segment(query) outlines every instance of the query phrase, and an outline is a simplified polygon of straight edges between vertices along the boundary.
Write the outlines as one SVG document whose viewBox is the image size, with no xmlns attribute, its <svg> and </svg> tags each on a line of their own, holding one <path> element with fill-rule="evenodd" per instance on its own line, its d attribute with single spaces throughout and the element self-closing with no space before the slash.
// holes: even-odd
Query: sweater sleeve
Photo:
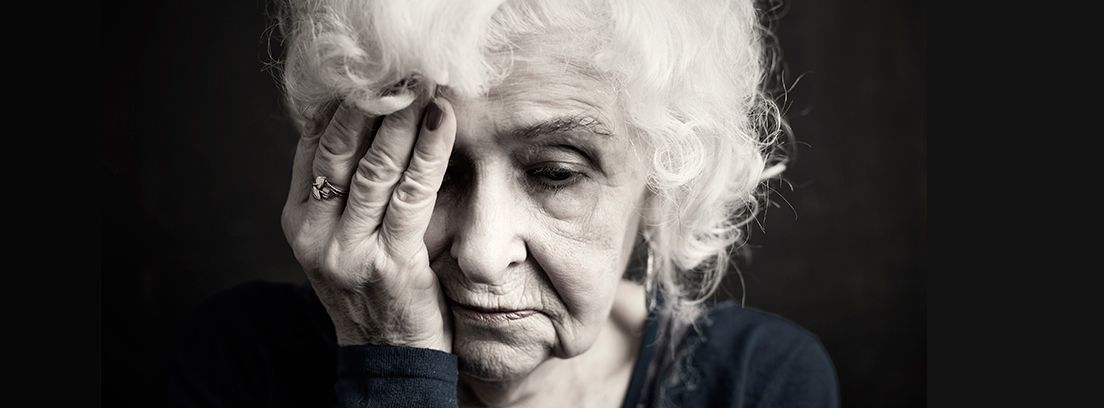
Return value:
<svg viewBox="0 0 1104 408">
<path fill-rule="evenodd" d="M 338 350 L 336 391 L 338 407 L 458 407 L 457 386 L 458 377 L 457 358 L 454 354 L 428 349 L 404 347 L 363 345 L 342 347 Z"/>
</svg>

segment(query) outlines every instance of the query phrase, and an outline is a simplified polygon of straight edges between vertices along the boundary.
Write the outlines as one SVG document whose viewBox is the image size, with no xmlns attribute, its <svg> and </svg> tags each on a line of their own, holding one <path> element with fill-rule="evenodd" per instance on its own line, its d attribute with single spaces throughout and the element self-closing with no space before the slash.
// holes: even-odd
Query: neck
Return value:
<svg viewBox="0 0 1104 408">
<path fill-rule="evenodd" d="M 638 284 L 626 281 L 620 281 L 610 314 L 593 346 L 584 353 L 569 359 L 552 358 L 541 364 L 528 375 L 515 380 L 488 382 L 461 375 L 461 401 L 463 405 L 512 406 L 536 407 L 543 406 L 583 406 L 618 406 L 623 400 L 638 352 L 647 314 L 644 301 L 644 289 Z M 578 400 L 570 401 L 564 398 L 574 398 Z"/>
</svg>

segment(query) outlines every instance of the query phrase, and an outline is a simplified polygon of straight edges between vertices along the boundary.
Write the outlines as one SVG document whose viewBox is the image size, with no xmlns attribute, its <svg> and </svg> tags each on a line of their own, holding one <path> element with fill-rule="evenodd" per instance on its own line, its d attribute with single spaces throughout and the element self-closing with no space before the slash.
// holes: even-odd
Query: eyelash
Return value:
<svg viewBox="0 0 1104 408">
<path fill-rule="evenodd" d="M 531 168 L 525 171 L 532 181 L 535 187 L 549 191 L 557 191 L 571 186 L 579 182 L 581 178 L 586 177 L 583 173 L 561 166 L 548 165 Z"/>
<path fill-rule="evenodd" d="M 582 172 L 573 170 L 568 167 L 549 163 L 535 166 L 525 170 L 526 179 L 531 187 L 544 191 L 556 192 L 574 185 L 581 181 L 587 175 Z M 449 164 L 444 177 L 442 188 L 452 187 L 465 181 L 467 176 L 461 166 Z"/>
</svg>

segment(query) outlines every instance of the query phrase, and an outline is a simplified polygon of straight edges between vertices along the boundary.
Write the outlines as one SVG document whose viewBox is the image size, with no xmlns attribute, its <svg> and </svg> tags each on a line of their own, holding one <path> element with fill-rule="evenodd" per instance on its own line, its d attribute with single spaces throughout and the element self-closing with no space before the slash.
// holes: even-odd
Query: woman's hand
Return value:
<svg viewBox="0 0 1104 408">
<path fill-rule="evenodd" d="M 436 276 L 431 270 L 424 238 L 455 139 L 456 122 L 451 105 L 440 97 L 426 105 L 417 102 L 410 107 L 382 118 L 370 118 L 352 106 L 342 103 L 337 109 L 327 127 L 319 134 L 304 135 L 298 144 L 289 196 L 282 215 L 282 225 L 293 251 L 334 323 L 339 345 L 376 344 L 427 348 L 451 352 L 452 340 L 450 314 Z M 325 176 L 330 183 L 347 190 L 347 197 L 312 198 L 312 184 L 317 176 Z"/>
</svg>

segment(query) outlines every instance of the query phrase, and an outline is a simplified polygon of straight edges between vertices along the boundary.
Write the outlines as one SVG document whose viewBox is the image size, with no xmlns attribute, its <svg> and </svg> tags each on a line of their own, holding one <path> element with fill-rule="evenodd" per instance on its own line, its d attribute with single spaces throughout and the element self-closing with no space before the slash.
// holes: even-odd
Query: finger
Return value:
<svg viewBox="0 0 1104 408">
<path fill-rule="evenodd" d="M 410 159 L 424 109 L 418 102 L 405 109 L 387 116 L 379 127 L 371 146 L 359 161 L 351 185 L 347 204 L 341 219 L 340 228 L 344 237 L 348 239 L 357 239 L 365 237 L 378 228 L 391 195 Z"/>
<path fill-rule="evenodd" d="M 439 189 L 447 169 L 449 159 L 455 141 L 456 125 L 455 116 L 451 105 L 444 98 L 436 98 L 429 106 L 408 166 L 392 195 L 385 214 L 381 231 L 381 237 L 384 243 L 408 248 L 424 243 L 423 237 L 430 221 Z"/>
<path fill-rule="evenodd" d="M 367 145 L 366 136 L 371 130 L 372 118 L 352 105 L 341 104 L 321 136 L 314 154 L 314 158 L 306 185 L 309 190 L 316 177 L 323 176 L 332 184 L 347 191 L 356 163 L 363 151 L 362 147 Z M 307 218 L 311 221 L 319 221 L 324 224 L 337 221 L 344 207 L 344 197 L 332 197 L 328 199 L 319 199 L 316 195 L 306 203 Z"/>
<path fill-rule="evenodd" d="M 310 191 L 310 184 L 311 168 L 318 143 L 320 135 L 305 135 L 299 138 L 296 148 L 292 169 L 291 186 L 290 184 L 287 200 L 287 205 L 297 205 L 301 204 L 309 197 Z"/>
<path fill-rule="evenodd" d="M 291 183 L 289 190 L 287 202 L 288 205 L 297 207 L 309 198 L 313 163 L 316 149 L 324 128 L 315 130 L 315 126 L 308 122 L 296 123 L 296 127 L 301 136 L 298 141 L 293 161 Z M 336 102 L 323 108 L 324 116 L 327 124 L 333 117 L 341 103 Z"/>
<path fill-rule="evenodd" d="M 281 225 L 287 239 L 292 242 L 293 238 L 299 235 L 302 224 L 304 202 L 310 195 L 309 177 L 315 150 L 318 143 L 319 135 L 305 135 L 298 140 L 292 170 L 291 184 L 289 188 L 288 196 L 281 214 Z"/>
</svg>

